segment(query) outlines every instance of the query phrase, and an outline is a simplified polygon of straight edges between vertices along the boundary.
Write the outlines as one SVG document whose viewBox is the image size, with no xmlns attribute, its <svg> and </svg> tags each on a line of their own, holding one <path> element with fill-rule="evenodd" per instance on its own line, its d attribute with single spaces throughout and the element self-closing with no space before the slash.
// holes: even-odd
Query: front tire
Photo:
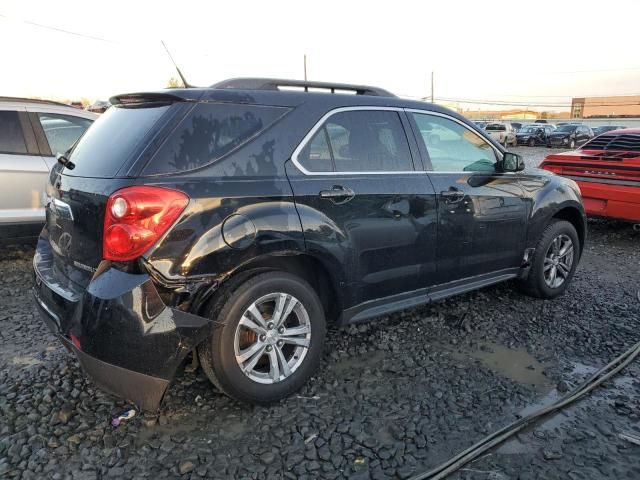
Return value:
<svg viewBox="0 0 640 480">
<path fill-rule="evenodd" d="M 527 278 L 520 283 L 521 290 L 528 295 L 540 298 L 551 299 L 563 294 L 571 281 L 578 263 L 581 249 L 578 236 L 575 228 L 571 223 L 561 220 L 554 220 L 545 229 L 536 247 L 535 252 Z"/>
<path fill-rule="evenodd" d="M 534 147 L 535 145 L 535 140 L 532 138 L 531 138 L 528 143 L 529 148 L 530 147 Z"/>
<path fill-rule="evenodd" d="M 569 148 L 571 149 L 575 149 L 576 145 L 576 141 L 575 139 L 571 139 L 569 144 Z"/>
<path fill-rule="evenodd" d="M 256 404 L 268 404 L 286 397 L 300 388 L 315 372 L 321 360 L 326 328 L 325 314 L 320 300 L 310 285 L 299 277 L 283 272 L 268 272 L 252 277 L 243 283 L 228 296 L 224 296 L 210 307 L 209 316 L 218 323 L 211 336 L 198 347 L 199 358 L 205 374 L 222 392 L 239 401 Z"/>
</svg>

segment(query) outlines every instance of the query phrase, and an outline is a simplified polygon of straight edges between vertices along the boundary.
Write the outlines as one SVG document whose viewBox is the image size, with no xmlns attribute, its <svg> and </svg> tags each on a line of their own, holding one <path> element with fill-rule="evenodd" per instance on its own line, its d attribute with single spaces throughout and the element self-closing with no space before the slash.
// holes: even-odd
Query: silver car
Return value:
<svg viewBox="0 0 640 480">
<path fill-rule="evenodd" d="M 484 129 L 492 138 L 501 144 L 505 147 L 512 146 L 516 146 L 517 144 L 516 136 L 514 128 L 509 123 L 501 122 L 489 122 Z"/>
<path fill-rule="evenodd" d="M 2 181 L 0 192 L 0 239 L 36 235 L 42 227 L 45 217 L 43 201 L 44 186 L 51 168 L 56 162 L 56 154 L 66 152 L 87 129 L 99 115 L 59 103 L 37 100 L 0 97 L 0 177 Z"/>
</svg>

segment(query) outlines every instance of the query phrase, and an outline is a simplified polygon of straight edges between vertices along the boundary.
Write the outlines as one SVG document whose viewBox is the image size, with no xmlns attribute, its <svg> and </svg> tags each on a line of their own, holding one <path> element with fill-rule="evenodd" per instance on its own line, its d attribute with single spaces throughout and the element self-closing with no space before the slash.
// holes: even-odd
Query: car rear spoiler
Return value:
<svg viewBox="0 0 640 480">
<path fill-rule="evenodd" d="M 188 101 L 185 98 L 168 93 L 151 92 L 153 93 L 137 93 L 123 94 L 114 96 L 109 99 L 112 105 L 138 105 L 152 103 L 171 103 L 181 101 Z"/>
</svg>

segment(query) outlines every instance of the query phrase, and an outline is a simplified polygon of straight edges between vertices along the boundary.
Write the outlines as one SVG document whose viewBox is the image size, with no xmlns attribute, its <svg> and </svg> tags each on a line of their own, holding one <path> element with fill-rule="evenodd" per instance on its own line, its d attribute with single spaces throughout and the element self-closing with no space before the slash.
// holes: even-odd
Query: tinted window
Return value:
<svg viewBox="0 0 640 480">
<path fill-rule="evenodd" d="M 452 120 L 439 116 L 413 113 L 421 137 L 424 143 L 434 171 L 494 171 L 497 159 L 495 152 L 489 143 L 471 130 Z"/>
<path fill-rule="evenodd" d="M 313 138 L 298 155 L 298 160 L 306 170 L 317 172 L 337 171 L 342 172 L 379 172 L 410 171 L 414 169 L 407 139 L 398 113 L 394 111 L 363 111 L 342 112 L 332 115 L 315 134 Z M 321 146 L 326 149 L 321 154 L 320 150 Z M 328 152 L 329 159 L 325 158 Z"/>
<path fill-rule="evenodd" d="M 64 154 L 82 135 L 89 127 L 92 123 L 91 120 L 73 116 L 45 113 L 47 114 L 40 113 L 38 116 L 53 155 L 59 153 Z"/>
<path fill-rule="evenodd" d="M 93 125 L 80 140 L 70 155 L 70 159 L 75 165 L 75 169 L 64 172 L 70 175 L 104 177 L 114 176 L 131 155 L 158 120 L 170 107 L 168 105 L 139 108 L 125 107 L 111 107 L 95 121 Z"/>
<path fill-rule="evenodd" d="M 569 132 L 573 132 L 577 127 L 573 125 L 561 125 L 557 130 L 558 132 L 562 132 L 566 133 Z"/>
<path fill-rule="evenodd" d="M 0 111 L 0 153 L 18 153 L 23 154 L 27 153 L 26 145 L 17 112 L 13 111 Z"/>
<path fill-rule="evenodd" d="M 485 127 L 486 132 L 487 131 L 506 131 L 506 126 L 502 124 L 490 124 Z"/>
<path fill-rule="evenodd" d="M 264 106 L 256 106 L 237 104 L 225 104 L 203 103 L 195 107 L 163 145 L 145 170 L 145 174 L 156 174 L 190 170 L 207 165 L 229 153 L 246 141 L 268 127 L 286 112 L 287 108 Z"/>
</svg>

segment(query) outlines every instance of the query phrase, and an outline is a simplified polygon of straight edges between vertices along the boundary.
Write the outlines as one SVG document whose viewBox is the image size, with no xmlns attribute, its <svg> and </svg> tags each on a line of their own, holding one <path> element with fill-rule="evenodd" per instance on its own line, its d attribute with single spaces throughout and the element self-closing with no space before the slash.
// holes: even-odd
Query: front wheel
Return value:
<svg viewBox="0 0 640 480">
<path fill-rule="evenodd" d="M 528 142 L 528 146 L 530 147 L 534 147 L 535 145 L 535 139 L 531 138 Z"/>
<path fill-rule="evenodd" d="M 569 148 L 571 149 L 575 149 L 576 145 L 576 141 L 575 139 L 571 139 L 569 144 Z"/>
<path fill-rule="evenodd" d="M 549 299 L 554 298 L 564 293 L 573 276 L 579 260 L 580 250 L 579 239 L 575 228 L 571 223 L 561 220 L 554 220 L 545 229 L 536 247 L 535 252 L 527 278 L 521 282 L 520 286 L 524 292 L 532 296 Z"/>
<path fill-rule="evenodd" d="M 324 341 L 326 325 L 323 307 L 317 295 L 308 283 L 296 276 L 282 272 L 270 272 L 257 275 L 243 283 L 230 294 L 211 307 L 210 317 L 219 322 L 209 339 L 198 347 L 199 358 L 205 374 L 222 392 L 235 399 L 248 403 L 265 404 L 282 399 L 300 388 L 316 370 L 320 362 Z"/>
</svg>

